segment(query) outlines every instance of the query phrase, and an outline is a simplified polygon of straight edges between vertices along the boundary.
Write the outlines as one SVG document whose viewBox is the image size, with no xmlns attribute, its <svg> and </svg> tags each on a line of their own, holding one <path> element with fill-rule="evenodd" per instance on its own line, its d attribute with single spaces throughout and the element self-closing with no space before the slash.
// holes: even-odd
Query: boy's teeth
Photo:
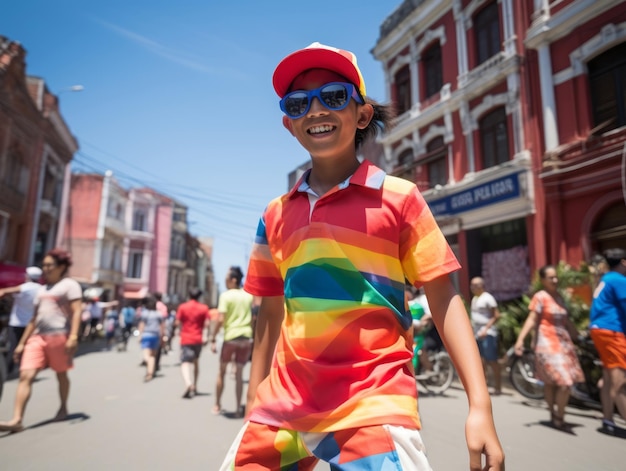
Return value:
<svg viewBox="0 0 626 471">
<path fill-rule="evenodd" d="M 325 126 L 318 126 L 311 128 L 309 132 L 312 134 L 322 133 L 326 132 L 330 132 L 332 130 L 332 126 L 327 125 Z"/>
</svg>

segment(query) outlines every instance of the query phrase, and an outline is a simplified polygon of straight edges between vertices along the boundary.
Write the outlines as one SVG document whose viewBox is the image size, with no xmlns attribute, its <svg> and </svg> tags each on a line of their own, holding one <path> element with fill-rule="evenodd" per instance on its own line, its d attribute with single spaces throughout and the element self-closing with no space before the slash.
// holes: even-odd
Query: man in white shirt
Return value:
<svg viewBox="0 0 626 471">
<path fill-rule="evenodd" d="M 487 376 L 487 365 L 492 370 L 494 377 L 494 394 L 498 395 L 501 394 L 501 377 L 500 366 L 498 362 L 498 332 L 495 325 L 500 315 L 495 298 L 489 293 L 485 291 L 484 280 L 480 277 L 475 277 L 470 281 L 470 286 L 473 296 L 471 303 L 471 319 L 480 354 L 483 361 L 483 367 Z"/>
<path fill-rule="evenodd" d="M 15 365 L 13 359 L 13 352 L 25 329 L 32 317 L 34 312 L 34 300 L 37 292 L 42 285 L 38 282 L 42 275 L 42 271 L 39 267 L 31 266 L 25 269 L 25 282 L 19 285 L 10 288 L 0 289 L 0 298 L 13 294 L 13 300 L 9 323 L 9 339 L 8 366 L 8 371 L 11 372 Z"/>
</svg>

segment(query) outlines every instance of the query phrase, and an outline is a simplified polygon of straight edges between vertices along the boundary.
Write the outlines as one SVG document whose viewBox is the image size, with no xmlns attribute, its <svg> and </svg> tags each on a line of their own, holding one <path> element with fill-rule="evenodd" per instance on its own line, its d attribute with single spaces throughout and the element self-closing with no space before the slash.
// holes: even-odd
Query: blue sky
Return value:
<svg viewBox="0 0 626 471">
<path fill-rule="evenodd" d="M 281 125 L 281 113 L 271 83 L 272 71 L 283 56 L 315 41 L 351 50 L 356 54 L 371 98 L 386 102 L 382 65 L 369 53 L 378 40 L 380 24 L 400 5 L 401 1 L 289 1 L 113 0 L 98 2 L 80 0 L 19 0 L 4 8 L 0 20 L 0 34 L 21 43 L 27 51 L 27 74 L 43 77 L 52 93 L 59 94 L 62 113 L 80 146 L 72 167 L 79 171 L 104 173 L 109 168 L 123 187 L 147 185 L 188 205 L 191 234 L 214 237 L 213 261 L 220 286 L 229 265 L 238 264 L 245 269 L 258 219 L 269 200 L 287 191 L 287 174 L 309 157 Z M 85 90 L 71 93 L 66 88 L 80 83 Z"/>
</svg>

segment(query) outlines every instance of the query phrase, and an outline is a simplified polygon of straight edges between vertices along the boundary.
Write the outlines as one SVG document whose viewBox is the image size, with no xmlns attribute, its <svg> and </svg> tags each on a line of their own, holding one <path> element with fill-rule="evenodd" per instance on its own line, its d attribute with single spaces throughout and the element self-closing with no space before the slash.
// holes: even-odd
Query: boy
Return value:
<svg viewBox="0 0 626 471">
<path fill-rule="evenodd" d="M 353 53 L 315 43 L 284 58 L 274 72 L 273 81 L 284 114 L 283 125 L 311 155 L 312 167 L 289 193 L 270 202 L 260 222 L 245 284 L 246 291 L 262 298 L 256 328 L 248 394 L 247 420 L 220 469 L 287 469 L 312 470 L 319 459 L 332 464 L 334 470 L 365 469 L 430 470 L 419 432 L 415 381 L 412 368 L 411 316 L 404 308 L 405 278 L 414 286 L 424 286 L 434 320 L 466 389 L 470 405 L 466 428 L 471 470 L 482 469 L 481 454 L 486 454 L 487 470 L 504 470 L 502 449 L 495 431 L 490 402 L 477 349 L 463 303 L 451 285 L 447 274 L 460 268 L 420 193 L 413 183 L 389 176 L 369 162 L 357 160 L 357 150 L 362 142 L 390 124 L 390 110 L 366 98 L 366 88 Z"/>
<path fill-rule="evenodd" d="M 601 399 L 603 410 L 603 418 L 601 432 L 611 435 L 623 435 L 624 431 L 615 425 L 613 418 L 615 405 L 622 418 L 626 420 L 626 250 L 619 248 L 614 248 L 605 251 L 604 255 L 610 271 L 602 276 L 601 281 L 595 289 L 590 315 L 590 335 L 597 349 L 603 365 L 603 375 L 604 385 L 601 391 Z"/>
</svg>

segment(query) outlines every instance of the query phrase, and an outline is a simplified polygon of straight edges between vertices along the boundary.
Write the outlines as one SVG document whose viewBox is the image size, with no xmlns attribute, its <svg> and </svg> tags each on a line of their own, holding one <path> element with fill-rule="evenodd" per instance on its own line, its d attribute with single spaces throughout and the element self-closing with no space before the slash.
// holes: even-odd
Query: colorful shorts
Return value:
<svg viewBox="0 0 626 471">
<path fill-rule="evenodd" d="M 48 367 L 58 373 L 65 372 L 73 367 L 73 357 L 66 352 L 65 347 L 68 337 L 64 334 L 41 335 L 36 334 L 30 336 L 27 341 L 24 348 L 20 364 L 20 370 L 31 370 L 35 369 L 39 370 Z"/>
<path fill-rule="evenodd" d="M 622 333 L 604 329 L 591 329 L 590 334 L 604 367 L 608 369 L 619 368 L 626 370 L 626 336 Z"/>
<path fill-rule="evenodd" d="M 425 449 L 419 431 L 397 426 L 381 425 L 325 433 L 299 432 L 247 421 L 240 431 L 228 453 L 219 471 L 245 470 L 250 471 L 313 471 L 317 463 L 321 461 L 332 464 L 332 469 L 337 471 L 368 470 L 407 471 L 432 471 L 425 454 Z"/>
<path fill-rule="evenodd" d="M 252 338 L 240 337 L 232 340 L 224 341 L 222 348 L 220 359 L 221 363 L 228 363 L 234 360 L 236 363 L 243 364 L 247 363 L 250 358 L 252 350 Z"/>
</svg>

